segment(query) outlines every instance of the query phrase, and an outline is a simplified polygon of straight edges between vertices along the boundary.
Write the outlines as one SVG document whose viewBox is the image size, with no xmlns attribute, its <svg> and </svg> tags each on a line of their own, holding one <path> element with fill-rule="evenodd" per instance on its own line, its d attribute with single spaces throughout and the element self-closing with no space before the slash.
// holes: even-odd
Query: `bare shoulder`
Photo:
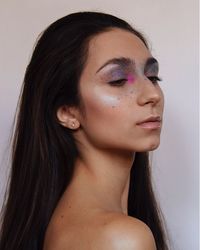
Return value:
<svg viewBox="0 0 200 250">
<path fill-rule="evenodd" d="M 147 225 L 141 221 L 135 218 L 118 213 L 106 213 L 96 216 L 92 223 L 85 223 L 85 225 L 79 224 L 75 228 L 71 227 L 67 230 L 63 227 L 51 227 L 47 234 L 43 250 L 75 250 L 73 249 L 82 250 L 123 250 L 156 250 L 154 238 L 151 231 Z"/>
<path fill-rule="evenodd" d="M 100 235 L 100 240 L 102 241 L 98 243 L 101 244 L 102 249 L 117 250 L 156 250 L 156 246 L 154 238 L 152 233 L 149 227 L 144 223 L 142 221 L 132 217 L 121 214 L 113 214 L 111 220 L 104 226 L 104 230 L 103 231 Z"/>
</svg>

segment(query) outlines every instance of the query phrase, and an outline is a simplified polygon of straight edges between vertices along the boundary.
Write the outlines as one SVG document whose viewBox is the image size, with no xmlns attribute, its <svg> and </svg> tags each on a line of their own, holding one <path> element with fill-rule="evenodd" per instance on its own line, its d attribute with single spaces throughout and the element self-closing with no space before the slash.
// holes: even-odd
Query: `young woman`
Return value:
<svg viewBox="0 0 200 250">
<path fill-rule="evenodd" d="M 164 97 L 158 82 L 158 61 L 152 56 L 144 37 L 123 20 L 108 14 L 93 12 L 81 12 L 71 14 L 58 20 L 46 29 L 38 41 L 26 71 L 19 107 L 13 143 L 11 181 L 2 222 L 0 245 L 1 250 L 141 250 L 168 250 L 160 215 L 152 190 L 148 154 L 159 146 L 163 115 Z"/>
</svg>

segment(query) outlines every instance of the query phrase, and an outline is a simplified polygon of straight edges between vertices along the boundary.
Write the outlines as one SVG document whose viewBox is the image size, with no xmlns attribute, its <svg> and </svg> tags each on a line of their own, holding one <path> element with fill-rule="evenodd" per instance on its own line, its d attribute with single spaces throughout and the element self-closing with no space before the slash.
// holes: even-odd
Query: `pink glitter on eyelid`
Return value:
<svg viewBox="0 0 200 250">
<path fill-rule="evenodd" d="M 135 77 L 131 74 L 129 74 L 127 78 L 129 84 L 136 82 L 135 81 Z"/>
</svg>

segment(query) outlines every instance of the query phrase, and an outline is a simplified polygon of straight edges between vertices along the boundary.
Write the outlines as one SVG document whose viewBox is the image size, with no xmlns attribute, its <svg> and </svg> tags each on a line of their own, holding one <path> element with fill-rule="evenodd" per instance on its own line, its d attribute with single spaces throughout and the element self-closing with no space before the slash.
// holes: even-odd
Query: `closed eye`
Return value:
<svg viewBox="0 0 200 250">
<path fill-rule="evenodd" d="M 119 87 L 124 85 L 127 81 L 127 79 L 123 79 L 125 78 L 121 79 L 110 81 L 108 83 L 113 86 L 117 86 Z M 156 84 L 159 82 L 157 81 L 162 81 L 162 79 L 160 77 L 156 76 L 147 76 L 147 77 L 152 83 Z"/>
<path fill-rule="evenodd" d="M 157 84 L 158 81 L 162 81 L 162 79 L 160 77 L 156 76 L 147 76 L 147 77 L 152 83 Z"/>
<path fill-rule="evenodd" d="M 109 81 L 109 84 L 113 86 L 122 86 L 126 83 L 127 79 L 119 79 L 117 80 Z"/>
</svg>

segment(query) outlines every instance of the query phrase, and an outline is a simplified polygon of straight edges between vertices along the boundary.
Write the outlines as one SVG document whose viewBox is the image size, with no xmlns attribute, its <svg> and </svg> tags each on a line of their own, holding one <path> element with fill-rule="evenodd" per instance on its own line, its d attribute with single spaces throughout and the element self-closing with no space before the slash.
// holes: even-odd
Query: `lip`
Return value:
<svg viewBox="0 0 200 250">
<path fill-rule="evenodd" d="M 159 116 L 151 116 L 146 119 L 136 124 L 139 126 L 146 129 L 156 129 L 161 128 L 161 117 Z"/>
</svg>

